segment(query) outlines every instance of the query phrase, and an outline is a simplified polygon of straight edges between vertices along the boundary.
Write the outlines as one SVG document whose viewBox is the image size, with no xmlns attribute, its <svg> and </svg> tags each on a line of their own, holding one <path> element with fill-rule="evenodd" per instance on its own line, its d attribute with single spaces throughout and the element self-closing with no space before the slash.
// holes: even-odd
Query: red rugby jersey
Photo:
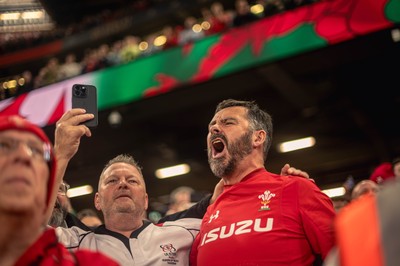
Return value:
<svg viewBox="0 0 400 266">
<path fill-rule="evenodd" d="M 192 248 L 191 261 L 193 265 L 205 266 L 220 265 L 312 265 L 316 254 L 320 254 L 324 258 L 334 244 L 333 222 L 335 213 L 332 202 L 313 182 L 304 178 L 292 176 L 281 176 L 270 173 L 263 169 L 259 169 L 246 176 L 240 183 L 225 187 L 224 191 L 213 204 L 208 207 L 207 212 L 203 219 L 201 229 Z"/>
</svg>

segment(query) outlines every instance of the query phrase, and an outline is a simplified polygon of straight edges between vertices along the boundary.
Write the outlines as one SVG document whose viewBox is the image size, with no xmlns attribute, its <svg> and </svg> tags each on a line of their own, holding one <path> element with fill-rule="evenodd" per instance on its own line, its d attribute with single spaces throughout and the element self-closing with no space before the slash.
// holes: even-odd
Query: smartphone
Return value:
<svg viewBox="0 0 400 266">
<path fill-rule="evenodd" d="M 85 109 L 87 113 L 90 113 L 94 115 L 94 118 L 85 122 L 84 124 L 89 127 L 96 127 L 98 124 L 98 119 L 97 96 L 97 89 L 95 86 L 91 85 L 77 84 L 72 85 L 72 108 L 81 108 Z"/>
</svg>

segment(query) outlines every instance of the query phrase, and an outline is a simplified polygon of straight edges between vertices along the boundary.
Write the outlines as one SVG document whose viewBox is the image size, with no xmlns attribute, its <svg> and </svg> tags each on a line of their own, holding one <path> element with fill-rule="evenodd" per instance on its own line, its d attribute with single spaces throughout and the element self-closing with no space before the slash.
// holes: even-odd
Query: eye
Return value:
<svg viewBox="0 0 400 266">
<path fill-rule="evenodd" d="M 44 150 L 43 149 L 40 145 L 34 144 L 30 144 L 29 147 L 32 152 L 33 155 L 42 155 L 44 154 Z"/>
<path fill-rule="evenodd" d="M 4 151 L 9 151 L 11 150 L 13 145 L 12 144 L 10 141 L 4 140 L 0 140 L 0 149 Z"/>
<path fill-rule="evenodd" d="M 136 181 L 138 180 L 133 179 L 129 179 L 128 182 L 128 183 L 133 184 L 139 183 Z"/>
<path fill-rule="evenodd" d="M 229 119 L 223 121 L 224 126 L 225 125 L 233 125 L 234 123 L 234 121 L 230 119 L 228 120 Z"/>
<path fill-rule="evenodd" d="M 106 184 L 110 184 L 111 183 L 112 184 L 117 183 L 117 179 L 110 179 L 106 181 Z"/>
</svg>

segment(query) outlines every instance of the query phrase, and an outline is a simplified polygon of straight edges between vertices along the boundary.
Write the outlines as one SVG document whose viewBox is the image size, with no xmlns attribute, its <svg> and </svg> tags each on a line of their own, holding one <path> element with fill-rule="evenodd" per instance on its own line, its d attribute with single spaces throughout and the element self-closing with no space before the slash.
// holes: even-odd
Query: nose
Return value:
<svg viewBox="0 0 400 266">
<path fill-rule="evenodd" d="M 15 149 L 16 152 L 18 152 L 18 154 L 21 154 L 30 158 L 33 156 L 33 152 L 31 148 L 32 147 L 29 147 L 26 143 L 22 142 L 20 142 Z"/>
<path fill-rule="evenodd" d="M 123 178 L 121 179 L 120 179 L 119 183 L 119 187 L 127 187 L 127 183 L 125 179 Z"/>
<path fill-rule="evenodd" d="M 10 154 L 13 158 L 13 160 L 15 160 L 25 165 L 31 164 L 31 162 L 33 159 L 33 154 L 31 149 L 24 143 L 19 143 L 18 145 L 14 147 Z"/>
<path fill-rule="evenodd" d="M 220 131 L 219 126 L 216 124 L 214 124 L 209 127 L 209 132 L 212 133 L 219 133 Z"/>
</svg>

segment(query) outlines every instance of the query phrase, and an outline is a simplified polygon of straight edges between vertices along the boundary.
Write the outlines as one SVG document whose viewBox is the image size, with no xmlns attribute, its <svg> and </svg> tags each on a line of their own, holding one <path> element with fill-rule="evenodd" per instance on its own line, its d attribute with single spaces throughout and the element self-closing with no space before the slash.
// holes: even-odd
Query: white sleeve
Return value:
<svg viewBox="0 0 400 266">
<path fill-rule="evenodd" d="M 75 249 L 79 248 L 80 240 L 88 234 L 90 234 L 93 232 L 83 230 L 78 227 L 74 226 L 70 228 L 66 228 L 58 227 L 55 229 L 58 240 L 68 249 Z"/>
</svg>

